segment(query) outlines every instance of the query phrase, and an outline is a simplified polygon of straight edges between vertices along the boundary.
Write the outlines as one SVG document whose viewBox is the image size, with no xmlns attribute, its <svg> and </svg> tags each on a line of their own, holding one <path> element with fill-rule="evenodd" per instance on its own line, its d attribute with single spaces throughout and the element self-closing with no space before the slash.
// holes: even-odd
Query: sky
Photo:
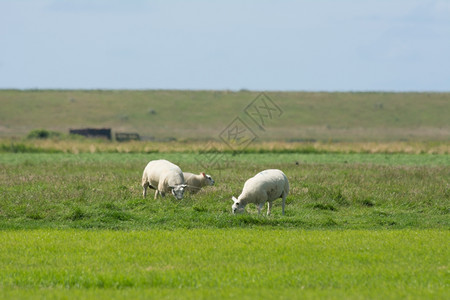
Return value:
<svg viewBox="0 0 450 300">
<path fill-rule="evenodd" d="M 0 89 L 163 89 L 289 91 L 428 91 L 443 92 L 450 91 L 450 0 L 263 0 L 193 1 L 161 0 L 0 0 Z"/>
</svg>

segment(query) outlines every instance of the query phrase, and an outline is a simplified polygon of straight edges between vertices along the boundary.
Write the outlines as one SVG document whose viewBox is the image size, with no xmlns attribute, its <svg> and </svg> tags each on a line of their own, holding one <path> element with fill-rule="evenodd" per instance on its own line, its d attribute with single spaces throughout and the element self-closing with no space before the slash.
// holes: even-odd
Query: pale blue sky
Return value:
<svg viewBox="0 0 450 300">
<path fill-rule="evenodd" d="M 450 91 L 450 0 L 280 0 L 183 1 L 109 0 L 0 0 L 0 88 L 111 89 L 227 89 L 321 91 Z"/>
</svg>

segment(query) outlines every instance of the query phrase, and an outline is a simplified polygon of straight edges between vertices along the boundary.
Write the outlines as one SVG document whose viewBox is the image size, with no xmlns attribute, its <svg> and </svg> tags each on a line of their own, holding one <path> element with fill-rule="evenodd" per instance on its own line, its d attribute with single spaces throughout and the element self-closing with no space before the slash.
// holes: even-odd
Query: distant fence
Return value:
<svg viewBox="0 0 450 300">
<path fill-rule="evenodd" d="M 111 128 L 103 128 L 99 129 L 93 128 L 84 128 L 82 129 L 70 129 L 69 132 L 71 134 L 76 134 L 91 138 L 105 138 L 109 140 L 113 139 L 112 138 L 112 132 Z M 141 140 L 140 134 L 136 133 L 116 132 L 114 136 L 115 136 L 115 140 L 121 142 L 135 140 Z"/>
<path fill-rule="evenodd" d="M 116 141 L 122 142 L 127 141 L 135 140 L 139 140 L 141 139 L 138 133 L 121 133 L 117 132 L 116 134 L 115 132 L 115 137 Z"/>
<path fill-rule="evenodd" d="M 69 132 L 71 134 L 76 134 L 81 135 L 86 137 L 97 138 L 105 138 L 110 140 L 112 139 L 111 130 L 110 128 L 103 128 L 99 129 L 93 128 L 86 128 L 82 129 L 70 129 Z"/>
</svg>

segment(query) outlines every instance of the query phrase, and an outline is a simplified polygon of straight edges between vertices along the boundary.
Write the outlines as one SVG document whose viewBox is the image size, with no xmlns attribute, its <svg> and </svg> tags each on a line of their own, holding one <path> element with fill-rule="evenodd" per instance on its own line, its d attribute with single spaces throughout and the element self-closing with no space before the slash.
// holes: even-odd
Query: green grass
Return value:
<svg viewBox="0 0 450 300">
<path fill-rule="evenodd" d="M 239 115 L 257 135 L 260 140 L 279 140 L 302 141 L 316 140 L 325 141 L 447 141 L 450 134 L 448 115 L 450 108 L 450 93 L 331 93 L 309 92 L 271 92 L 265 93 L 284 111 L 281 116 L 274 116 L 265 120 L 265 131 L 260 130 L 244 112 L 245 108 L 258 96 L 260 92 L 198 91 L 176 91 L 154 90 L 147 91 L 57 90 L 0 90 L 0 136 L 26 136 L 30 131 L 40 128 L 68 133 L 69 128 L 90 127 L 111 127 L 114 131 L 136 132 L 145 137 L 152 137 L 163 140 L 168 138 L 185 139 L 218 139 L 219 134 Z"/>
<path fill-rule="evenodd" d="M 259 93 L 246 91 L 144 91 L 0 90 L 0 299 L 329 299 L 447 299 L 450 292 L 449 254 L 450 222 L 449 93 L 344 93 L 270 92 L 266 94 L 283 110 L 282 115 L 266 119 L 263 131 L 243 111 Z M 165 158 L 192 172 L 207 171 L 216 181 L 216 185 L 179 201 L 171 197 L 154 200 L 152 194 L 142 200 L 140 183 L 143 169 L 149 160 Z M 271 216 L 258 215 L 255 205 L 247 205 L 247 213 L 237 216 L 231 214 L 231 195 L 238 196 L 246 179 L 266 168 L 281 168 L 290 180 L 290 194 L 287 199 L 286 215 L 282 217 L 280 200 L 275 201 Z M 146 139 L 159 141 L 120 143 L 67 136 L 68 128 L 111 127 L 114 132 L 137 132 Z M 219 135 L 238 116 L 257 136 L 257 140 L 237 155 L 219 139 Z M 220 151 L 217 157 L 207 151 L 212 146 Z"/>
<path fill-rule="evenodd" d="M 448 265 L 449 261 L 447 248 L 450 236 L 449 231 L 429 230 L 372 231 L 368 230 L 341 231 L 240 229 L 157 230 L 124 232 L 108 231 L 52 230 L 40 230 L 27 231 L 0 231 L 0 243 L 2 247 L 0 254 L 0 298 L 50 298 L 54 297 L 75 298 L 178 298 L 191 299 L 206 298 L 281 299 L 303 298 L 356 299 L 396 299 L 400 298 L 419 299 L 444 299 L 449 291 Z"/>
<path fill-rule="evenodd" d="M 266 154 L 224 155 L 222 164 L 212 165 L 207 169 L 200 168 L 195 153 L 147 154 L 28 154 L 0 154 L 1 171 L 0 176 L 2 199 L 0 203 L 0 228 L 91 228 L 139 230 L 154 228 L 222 228 L 245 227 L 274 227 L 318 229 L 405 228 L 449 228 L 450 163 L 447 155 L 319 154 L 308 155 L 288 154 Z M 171 198 L 153 200 L 152 192 L 144 201 L 140 184 L 143 169 L 148 161 L 163 157 L 180 165 L 184 170 L 194 172 L 207 171 L 217 181 L 215 186 L 206 188 L 196 195 L 187 195 L 182 202 Z M 273 216 L 258 216 L 254 205 L 248 207 L 249 215 L 231 216 L 231 195 L 238 196 L 246 179 L 265 168 L 280 168 L 288 175 L 291 188 L 287 201 L 286 216 L 281 216 L 280 200 L 276 201 Z"/>
<path fill-rule="evenodd" d="M 77 154 L 55 153 L 30 153 L 4 153 L 0 154 L 0 164 L 5 165 L 25 165 L 56 164 L 64 163 L 67 164 L 85 164 L 96 163 L 100 164 L 105 163 L 117 164 L 130 163 L 132 167 L 139 170 L 144 168 L 146 163 L 151 160 L 164 158 L 180 164 L 185 164 L 191 168 L 202 169 L 202 166 L 209 167 L 216 172 L 224 168 L 233 168 L 237 164 L 255 164 L 259 165 L 294 164 L 369 164 L 399 166 L 450 166 L 450 155 L 446 154 L 384 154 L 378 153 L 374 154 L 362 153 L 249 153 L 240 154 L 222 153 L 217 153 L 218 156 L 211 157 L 207 154 L 183 152 L 165 153 L 83 153 Z"/>
<path fill-rule="evenodd" d="M 244 299 L 446 299 L 450 291 L 448 242 L 450 237 L 450 160 L 447 154 L 275 153 L 250 153 L 238 155 L 223 153 L 219 164 L 206 164 L 206 169 L 199 167 L 199 154 L 195 153 L 86 153 L 76 154 L 54 153 L 1 153 L 0 161 L 0 299 L 229 299 L 238 297 Z M 140 181 L 143 169 L 148 161 L 165 157 L 191 172 L 207 171 L 216 181 L 216 185 L 179 201 L 171 197 L 154 200 L 152 195 L 142 200 Z M 255 206 L 249 204 L 246 214 L 235 216 L 231 214 L 231 196 L 239 194 L 246 179 L 265 168 L 280 168 L 287 174 L 291 187 L 285 217 L 281 215 L 280 200 L 276 201 L 271 216 L 259 215 Z"/>
</svg>

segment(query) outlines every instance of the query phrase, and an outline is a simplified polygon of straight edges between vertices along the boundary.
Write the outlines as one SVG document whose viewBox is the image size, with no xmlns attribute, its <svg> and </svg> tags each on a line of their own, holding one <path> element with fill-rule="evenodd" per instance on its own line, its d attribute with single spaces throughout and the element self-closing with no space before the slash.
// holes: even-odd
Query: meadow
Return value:
<svg viewBox="0 0 450 300">
<path fill-rule="evenodd" d="M 41 229 L 28 231 L 16 230 L 0 231 L 1 253 L 0 298 L 7 299 L 192 299 L 403 299 L 445 299 L 448 295 L 448 255 L 446 246 L 450 237 L 449 231 L 431 230 L 321 230 L 245 228 L 230 229 L 164 230 L 159 229 L 144 231 L 98 231 Z"/>
<path fill-rule="evenodd" d="M 450 154 L 448 113 L 450 93 L 340 93 L 274 92 L 266 93 L 284 110 L 280 119 L 272 118 L 263 129 L 255 127 L 242 111 L 259 93 L 247 91 L 28 91 L 2 90 L 0 96 L 0 299 L 229 299 L 238 297 L 245 299 L 447 299 L 450 292 L 449 254 L 450 222 Z M 143 169 L 149 160 L 165 158 L 194 173 L 206 171 L 217 183 L 179 201 L 171 197 L 153 199 L 152 192 L 144 200 L 140 183 Z M 244 215 L 231 215 L 231 196 L 238 196 L 246 179 L 266 168 L 280 168 L 288 176 L 291 188 L 286 207 L 286 215 L 281 215 L 281 200 L 275 201 L 271 216 L 258 215 L 255 205 L 249 205 Z M 123 143 L 67 136 L 68 128 L 87 127 L 112 127 L 114 131 L 137 132 L 147 140 Z M 237 151 L 218 139 L 220 133 L 238 115 L 258 135 L 256 140 Z M 34 129 L 43 129 L 52 134 L 43 140 L 31 137 Z"/>
<path fill-rule="evenodd" d="M 337 229 L 412 228 L 448 228 L 450 162 L 448 155 L 372 154 L 243 154 L 239 155 L 222 154 L 222 160 L 206 169 L 200 168 L 197 160 L 200 156 L 194 153 L 116 154 L 101 153 L 95 154 L 10 154 L 0 155 L 0 162 L 2 166 L 1 181 L 0 228 L 33 228 L 37 227 L 122 229 L 143 230 L 151 228 L 232 228 L 236 226 L 274 226 L 316 229 L 331 228 Z M 251 214 L 237 217 L 230 215 L 232 195 L 238 196 L 246 179 L 266 168 L 279 168 L 285 172 L 291 183 L 291 193 L 287 199 L 288 208 L 285 217 L 281 217 L 278 208 L 270 218 L 255 215 L 254 208 Z M 142 188 L 140 184 L 143 168 L 150 159 L 165 158 L 178 164 L 185 170 L 197 173 L 205 170 L 218 182 L 215 186 L 206 188 L 194 196 L 186 195 L 184 200 L 142 198 Z"/>
<path fill-rule="evenodd" d="M 0 233 L 1 299 L 71 298 L 100 299 L 138 298 L 225 299 L 237 297 L 248 299 L 320 298 L 335 299 L 373 299 L 377 298 L 444 299 L 449 291 L 448 265 L 450 166 L 448 155 L 430 154 L 349 154 L 253 153 L 237 155 L 224 153 L 221 162 L 200 171 L 196 153 L 3 153 L 0 157 L 1 172 Z M 180 201 L 170 197 L 154 200 L 152 196 L 142 199 L 140 183 L 141 172 L 147 161 L 162 157 L 177 162 L 183 169 L 195 172 L 208 171 L 218 183 Z M 291 193 L 287 199 L 286 216 L 281 216 L 280 201 L 276 202 L 271 216 L 258 215 L 255 206 L 247 207 L 247 214 L 236 216 L 231 214 L 231 195 L 238 195 L 245 180 L 260 170 L 269 167 L 281 168 L 291 180 Z"/>
<path fill-rule="evenodd" d="M 319 141 L 348 142 L 447 141 L 450 134 L 450 125 L 448 121 L 450 110 L 450 93 L 382 93 L 370 92 L 362 93 L 354 92 L 338 93 L 316 92 L 269 92 L 265 93 L 279 109 L 274 111 L 259 108 L 261 115 L 268 115 L 263 128 L 257 126 L 244 111 L 262 93 L 250 91 L 190 91 L 146 90 L 141 91 L 123 90 L 111 91 L 101 90 L 0 90 L 0 137 L 24 137 L 31 131 L 39 128 L 67 133 L 70 128 L 80 128 L 91 127 L 98 128 L 109 127 L 115 132 L 138 132 L 144 139 L 189 141 L 218 139 L 219 134 L 237 117 L 241 118 L 261 141 Z M 275 105 L 270 105 L 269 109 L 275 109 Z M 263 106 L 261 102 L 257 102 L 258 106 Z M 255 110 L 249 110 L 250 114 Z"/>
</svg>

